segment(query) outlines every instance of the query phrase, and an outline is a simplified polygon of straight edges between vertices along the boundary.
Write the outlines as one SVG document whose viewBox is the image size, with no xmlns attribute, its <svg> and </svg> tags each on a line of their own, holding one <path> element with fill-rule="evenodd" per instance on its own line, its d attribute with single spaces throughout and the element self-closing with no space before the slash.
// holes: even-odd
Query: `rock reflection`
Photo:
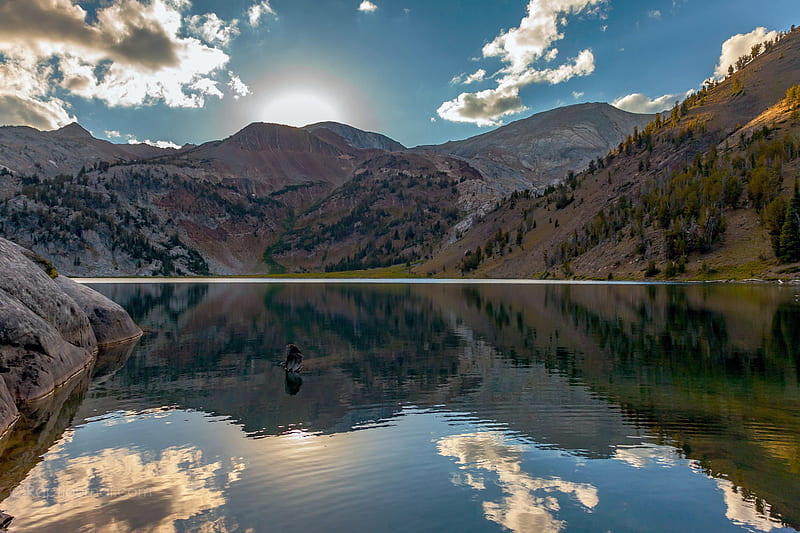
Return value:
<svg viewBox="0 0 800 533">
<path fill-rule="evenodd" d="M 596 507 L 599 501 L 597 489 L 590 484 L 569 482 L 556 477 L 546 478 L 536 478 L 523 471 L 521 467 L 524 445 L 506 443 L 505 435 L 498 432 L 480 432 L 446 437 L 437 442 L 439 455 L 455 458 L 460 469 L 464 471 L 463 483 L 477 490 L 485 490 L 485 480 L 477 473 L 483 471 L 497 476 L 497 481 L 504 494 L 501 502 L 487 501 L 483 503 L 484 514 L 487 519 L 515 532 L 538 532 L 549 533 L 561 531 L 567 523 L 554 517 L 562 505 L 558 497 L 570 496 L 576 499 L 585 510 L 590 511 Z"/>
<path fill-rule="evenodd" d="M 299 374 L 292 372 L 285 372 L 285 390 L 287 394 L 291 395 L 295 395 L 299 392 L 303 382 L 302 378 Z"/>
</svg>

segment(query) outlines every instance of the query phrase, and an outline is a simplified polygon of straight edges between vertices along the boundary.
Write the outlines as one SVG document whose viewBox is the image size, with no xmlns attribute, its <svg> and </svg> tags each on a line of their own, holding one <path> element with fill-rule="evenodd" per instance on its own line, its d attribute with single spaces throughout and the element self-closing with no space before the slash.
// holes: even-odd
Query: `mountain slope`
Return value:
<svg viewBox="0 0 800 533">
<path fill-rule="evenodd" d="M 642 278 L 648 276 L 688 278 L 791 276 L 795 269 L 778 261 L 774 244 L 782 238 L 780 214 L 787 214 L 796 178 L 800 172 L 800 111 L 786 98 L 788 89 L 800 84 L 800 31 L 795 31 L 768 45 L 741 70 L 718 83 L 712 83 L 591 164 L 590 169 L 539 197 L 518 194 L 509 198 L 488 218 L 475 225 L 458 243 L 441 249 L 419 272 L 441 271 L 491 277 L 539 277 Z M 470 261 L 463 259 L 469 250 Z"/>
<path fill-rule="evenodd" d="M 310 185 L 319 183 L 338 185 L 343 183 L 360 158 L 358 149 L 337 146 L 303 129 L 274 124 L 252 123 L 226 139 L 219 141 L 213 141 L 181 151 L 176 157 L 162 158 L 159 162 L 195 166 L 221 179 L 229 178 L 246 179 L 254 184 L 256 194 L 268 194 L 288 186 L 305 184 Z"/>
<path fill-rule="evenodd" d="M 350 179 L 359 164 L 385 151 L 355 148 L 334 132 L 323 128 L 316 134 L 303 129 L 272 124 L 254 123 L 225 139 L 172 151 L 146 146 L 117 145 L 96 139 L 77 123 L 49 133 L 27 128 L 0 128 L 0 233 L 55 258 L 58 269 L 64 273 L 81 275 L 250 273 L 268 270 L 262 259 L 265 248 L 274 245 L 295 215 L 322 199 Z"/>
<path fill-rule="evenodd" d="M 0 168 L 5 168 L 12 172 L 23 174 L 37 174 L 45 176 L 52 176 L 77 173 L 82 168 L 89 168 L 104 163 L 122 162 L 171 153 L 172 149 L 163 149 L 147 145 L 119 145 L 94 138 L 90 133 L 75 122 L 60 129 L 51 131 L 41 131 L 25 126 L 0 126 Z"/>
<path fill-rule="evenodd" d="M 325 270 L 336 271 L 378 267 L 416 261 L 429 255 L 464 217 L 469 215 L 494 196 L 482 175 L 463 161 L 444 156 L 407 152 L 389 153 L 383 152 L 366 161 L 356 169 L 351 179 L 323 200 L 298 216 L 276 244 L 268 252 L 271 260 L 293 271 Z"/>
<path fill-rule="evenodd" d="M 604 155 L 622 141 L 637 127 L 642 129 L 654 116 L 629 113 L 602 103 L 586 103 L 559 108 L 534 115 L 499 128 L 490 132 L 460 141 L 452 141 L 441 145 L 418 147 L 422 150 L 455 155 L 466 159 L 489 179 L 500 181 L 508 187 L 507 192 L 516 189 L 543 188 L 556 180 L 562 179 L 570 172 L 585 168 L 591 160 Z"/>
<path fill-rule="evenodd" d="M 345 124 L 334 122 L 321 122 L 305 126 L 304 129 L 310 132 L 320 134 L 320 132 L 325 130 L 335 133 L 347 142 L 350 146 L 360 149 L 375 149 L 387 151 L 401 151 L 406 148 L 400 143 L 384 135 L 377 133 L 364 131 Z"/>
</svg>

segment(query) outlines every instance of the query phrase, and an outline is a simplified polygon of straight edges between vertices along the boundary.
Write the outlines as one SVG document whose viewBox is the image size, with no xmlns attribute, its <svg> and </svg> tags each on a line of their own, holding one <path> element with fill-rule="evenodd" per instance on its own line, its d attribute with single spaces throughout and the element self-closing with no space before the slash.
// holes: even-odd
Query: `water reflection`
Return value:
<svg viewBox="0 0 800 533">
<path fill-rule="evenodd" d="M 772 518 L 773 513 L 770 505 L 762 499 L 748 493 L 746 489 L 739 488 L 727 479 L 717 479 L 716 483 L 723 493 L 726 507 L 726 516 L 733 524 L 740 525 L 751 530 L 769 532 L 782 526 L 780 520 Z"/>
<path fill-rule="evenodd" d="M 506 443 L 506 435 L 498 432 L 483 432 L 445 437 L 438 442 L 438 450 L 441 455 L 455 458 L 460 469 L 466 471 L 462 482 L 477 490 L 485 490 L 481 472 L 495 474 L 504 494 L 500 502 L 488 501 L 483 502 L 483 508 L 486 518 L 514 532 L 531 532 L 552 533 L 561 531 L 566 523 L 553 515 L 560 510 L 564 496 L 570 496 L 582 505 L 587 511 L 591 511 L 599 502 L 597 489 L 590 484 L 569 482 L 558 478 L 535 478 L 522 470 L 523 454 L 527 446 Z M 453 482 L 461 483 L 462 477 L 456 477 Z"/>
<path fill-rule="evenodd" d="M 285 390 L 287 394 L 292 396 L 298 394 L 302 385 L 302 377 L 298 373 L 292 372 L 285 372 Z"/>
<path fill-rule="evenodd" d="M 88 529 L 107 532 L 154 531 L 173 531 L 175 523 L 215 524 L 215 531 L 227 531 L 214 512 L 225 503 L 224 489 L 239 478 L 246 465 L 238 458 L 210 457 L 194 445 L 189 443 L 158 449 L 140 449 L 130 446 L 120 445 L 90 450 L 82 449 L 75 439 L 76 431 L 72 430 L 63 436 L 50 450 L 46 461 L 36 468 L 3 504 L 10 508 L 26 510 L 16 518 L 15 527 L 24 530 L 47 531 L 82 531 Z M 102 426 L 134 425 L 136 432 L 154 428 L 153 420 L 162 419 L 167 424 L 157 424 L 167 440 L 183 440 L 176 413 L 152 413 L 146 414 L 117 413 L 96 422 Z"/>
<path fill-rule="evenodd" d="M 360 530 L 448 529 L 537 531 L 582 530 L 678 530 L 702 526 L 703 531 L 800 527 L 800 305 L 791 286 L 510 286 L 432 285 L 168 284 L 164 285 L 97 285 L 98 289 L 124 305 L 147 332 L 134 352 L 95 374 L 90 387 L 86 382 L 61 426 L 34 453 L 37 457 L 74 417 L 71 438 L 52 451 L 2 505 L 58 520 L 59 513 L 44 507 L 75 505 L 87 521 L 103 510 L 119 523 L 137 529 L 125 512 L 142 507 L 143 500 L 125 495 L 116 507 L 109 496 L 80 492 L 127 481 L 125 466 L 147 472 L 157 510 L 146 527 L 168 530 L 258 530 L 266 514 L 294 508 L 302 517 L 275 526 Z M 71 502 L 23 497 L 30 483 L 78 490 L 80 498 Z M 303 347 L 304 373 L 292 380 L 279 365 L 287 339 Z M 111 434 L 146 421 L 150 432 L 125 432 L 127 440 L 106 442 Z M 197 489 L 197 500 L 179 491 L 172 481 Z M 37 461 L 28 461 L 21 474 L 8 480 L 9 491 Z M 210 429 L 205 413 L 228 421 Z M 355 526 L 346 517 L 357 510 L 363 521 Z M 174 430 L 180 426 L 195 433 L 191 440 Z M 269 506 L 252 495 L 269 493 Z M 419 509 L 419 523 L 409 516 L 409 509 Z"/>
</svg>

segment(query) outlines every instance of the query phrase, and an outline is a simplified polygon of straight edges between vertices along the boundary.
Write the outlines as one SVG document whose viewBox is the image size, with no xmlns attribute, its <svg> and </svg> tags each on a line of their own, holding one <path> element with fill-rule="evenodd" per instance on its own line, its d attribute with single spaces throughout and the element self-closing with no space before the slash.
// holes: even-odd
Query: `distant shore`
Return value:
<svg viewBox="0 0 800 533">
<path fill-rule="evenodd" d="M 519 279 L 501 278 L 497 279 L 467 278 L 399 277 L 318 277 L 282 275 L 280 276 L 235 276 L 183 277 L 99 277 L 71 278 L 76 282 L 84 284 L 133 284 L 150 283 L 154 284 L 231 283 L 243 284 L 248 283 L 278 284 L 283 283 L 314 284 L 461 284 L 484 285 L 557 285 L 562 284 L 585 285 L 601 285 L 700 284 L 744 283 L 751 284 L 785 284 L 800 285 L 800 280 L 773 280 L 751 279 L 736 280 L 730 279 L 700 280 L 600 280 L 578 279 Z"/>
</svg>

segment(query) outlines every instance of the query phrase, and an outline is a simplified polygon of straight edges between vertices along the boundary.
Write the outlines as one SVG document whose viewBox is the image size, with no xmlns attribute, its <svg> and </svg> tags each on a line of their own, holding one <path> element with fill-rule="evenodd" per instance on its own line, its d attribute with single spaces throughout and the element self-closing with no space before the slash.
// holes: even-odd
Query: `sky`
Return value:
<svg viewBox="0 0 800 533">
<path fill-rule="evenodd" d="M 146 142 L 167 147 L 225 138 L 252 122 L 272 122 L 300 126 L 329 119 L 387 135 L 409 147 L 469 137 L 542 111 L 582 102 L 607 102 L 634 113 L 666 110 L 709 78 L 724 75 L 728 65 L 752 46 L 800 23 L 800 2 L 793 0 L 413 0 L 0 0 L 0 124 L 54 129 L 76 121 L 99 138 L 118 143 Z"/>
</svg>

